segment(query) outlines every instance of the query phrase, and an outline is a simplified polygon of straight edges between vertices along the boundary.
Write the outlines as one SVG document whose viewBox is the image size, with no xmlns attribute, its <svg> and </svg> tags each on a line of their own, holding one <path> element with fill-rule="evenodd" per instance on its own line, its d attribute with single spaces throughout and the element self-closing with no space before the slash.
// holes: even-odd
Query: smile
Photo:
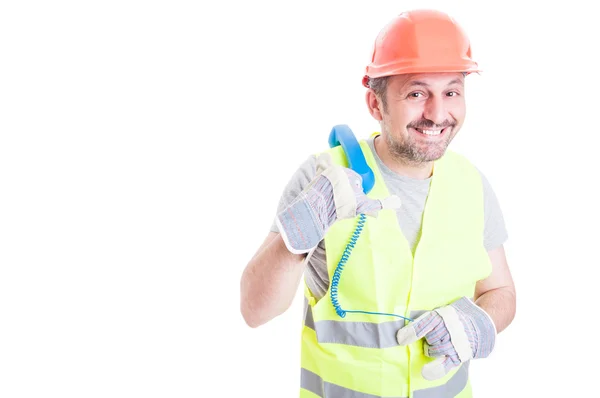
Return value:
<svg viewBox="0 0 600 398">
<path fill-rule="evenodd" d="M 445 132 L 451 127 L 445 127 L 447 128 L 439 129 L 426 129 L 412 128 L 415 130 L 420 133 L 424 135 L 431 136 L 440 136 Z"/>
</svg>

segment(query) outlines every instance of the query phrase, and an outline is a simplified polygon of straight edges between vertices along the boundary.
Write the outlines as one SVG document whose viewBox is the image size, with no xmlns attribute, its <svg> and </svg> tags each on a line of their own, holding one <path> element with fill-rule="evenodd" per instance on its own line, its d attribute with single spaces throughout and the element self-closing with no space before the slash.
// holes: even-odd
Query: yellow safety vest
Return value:
<svg viewBox="0 0 600 398">
<path fill-rule="evenodd" d="M 395 210 L 382 210 L 376 219 L 368 216 L 359 238 L 343 268 L 337 294 L 342 309 L 397 314 L 413 319 L 424 312 L 450 303 L 464 296 L 473 297 L 476 283 L 491 274 L 491 264 L 483 243 L 484 217 L 482 184 L 480 174 L 464 157 L 449 150 L 436 162 L 423 216 L 421 236 L 414 255 L 399 226 Z M 343 318 L 336 313 L 330 297 L 332 278 L 344 251 L 357 225 L 357 219 L 336 221 L 325 237 L 325 244 L 330 286 L 326 296 L 316 301 L 305 284 L 305 313 L 302 337 L 300 397 L 367 398 L 379 397 L 418 398 L 472 397 L 467 362 L 439 380 L 429 382 L 420 375 L 423 365 L 434 359 L 424 356 L 423 338 L 410 346 L 399 346 L 394 335 L 409 322 L 397 317 L 350 312 Z M 360 144 L 368 164 L 375 174 L 375 184 L 368 197 L 384 199 L 389 193 L 367 143 L 363 140 Z M 329 150 L 335 163 L 348 166 L 342 147 L 339 146 Z"/>
</svg>

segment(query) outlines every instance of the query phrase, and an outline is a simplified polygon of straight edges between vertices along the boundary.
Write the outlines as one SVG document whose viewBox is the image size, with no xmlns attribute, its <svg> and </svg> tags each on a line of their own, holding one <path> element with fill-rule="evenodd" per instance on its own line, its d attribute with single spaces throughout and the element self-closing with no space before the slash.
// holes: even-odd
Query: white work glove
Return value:
<svg viewBox="0 0 600 398">
<path fill-rule="evenodd" d="M 279 231 L 289 251 L 297 254 L 309 252 L 318 245 L 329 229 L 337 220 L 353 218 L 362 213 L 373 217 L 377 216 L 379 211 L 385 208 L 399 208 L 401 204 L 400 198 L 394 195 L 382 200 L 369 198 L 363 191 L 361 176 L 351 169 L 334 164 L 329 154 L 325 153 L 319 156 L 317 164 L 317 174 L 293 202 L 277 215 L 276 222 Z"/>
<path fill-rule="evenodd" d="M 450 370 L 471 359 L 484 358 L 490 355 L 494 347 L 497 333 L 494 322 L 487 313 L 468 298 L 463 297 L 449 305 L 427 312 L 397 332 L 397 340 L 400 345 L 407 345 L 425 337 L 424 348 L 424 355 L 437 359 L 423 366 L 422 375 L 426 380 L 436 380 L 447 374 Z"/>
</svg>

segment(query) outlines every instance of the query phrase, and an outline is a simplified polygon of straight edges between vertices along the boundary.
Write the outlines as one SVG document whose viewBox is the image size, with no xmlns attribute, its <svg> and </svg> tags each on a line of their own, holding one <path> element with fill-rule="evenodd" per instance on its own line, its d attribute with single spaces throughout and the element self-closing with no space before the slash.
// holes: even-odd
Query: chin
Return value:
<svg viewBox="0 0 600 398">
<path fill-rule="evenodd" d="M 439 159 L 445 155 L 446 149 L 442 150 L 439 150 L 428 152 L 421 158 L 426 162 L 430 162 L 435 161 Z"/>
</svg>

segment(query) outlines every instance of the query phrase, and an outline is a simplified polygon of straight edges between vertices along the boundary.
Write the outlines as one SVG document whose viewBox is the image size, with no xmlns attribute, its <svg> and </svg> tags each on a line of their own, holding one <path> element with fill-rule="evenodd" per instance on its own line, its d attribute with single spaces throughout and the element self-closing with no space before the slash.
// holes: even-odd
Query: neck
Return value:
<svg viewBox="0 0 600 398">
<path fill-rule="evenodd" d="M 380 135 L 374 138 L 374 146 L 378 156 L 379 156 L 382 161 L 389 169 L 398 174 L 404 176 L 417 179 L 426 179 L 431 177 L 433 169 L 433 162 L 424 162 L 418 163 L 403 159 L 400 159 L 392 155 L 385 141 Z"/>
</svg>

